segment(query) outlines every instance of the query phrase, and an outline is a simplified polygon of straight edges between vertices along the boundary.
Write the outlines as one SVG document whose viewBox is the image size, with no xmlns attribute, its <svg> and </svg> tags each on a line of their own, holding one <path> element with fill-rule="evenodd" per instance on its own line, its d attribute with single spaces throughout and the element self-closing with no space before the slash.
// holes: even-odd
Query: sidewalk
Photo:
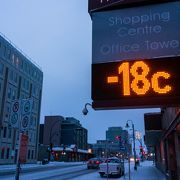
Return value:
<svg viewBox="0 0 180 180">
<path fill-rule="evenodd" d="M 141 161 L 140 166 L 137 167 L 137 171 L 133 170 L 131 173 L 131 180 L 146 180 L 144 179 L 149 180 L 166 180 L 166 177 L 154 166 L 152 161 L 144 161 L 146 162 L 142 162 Z M 128 171 L 126 171 L 126 179 L 130 178 L 129 177 Z"/>
</svg>

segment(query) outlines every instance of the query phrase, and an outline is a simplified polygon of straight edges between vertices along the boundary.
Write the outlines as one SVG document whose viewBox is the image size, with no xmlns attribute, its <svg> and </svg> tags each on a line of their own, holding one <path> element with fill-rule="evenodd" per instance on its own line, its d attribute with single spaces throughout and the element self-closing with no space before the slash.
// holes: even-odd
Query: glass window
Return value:
<svg viewBox="0 0 180 180">
<path fill-rule="evenodd" d="M 29 81 L 27 79 L 26 84 L 26 89 L 29 90 Z"/>
<path fill-rule="evenodd" d="M 6 138 L 7 128 L 8 127 L 4 127 L 4 130 L 3 137 Z"/>
<path fill-rule="evenodd" d="M 12 54 L 12 63 L 15 64 L 15 56 L 16 55 Z"/>
<path fill-rule="evenodd" d="M 7 56 L 9 60 L 11 57 L 11 50 L 9 48 L 7 51 Z"/>
<path fill-rule="evenodd" d="M 0 92 L 1 94 L 2 87 L 0 82 Z"/>
<path fill-rule="evenodd" d="M 34 153 L 34 151 L 32 149 L 31 159 L 33 159 Z"/>
<path fill-rule="evenodd" d="M 13 71 L 10 71 L 10 79 L 12 82 L 13 78 Z"/>
<path fill-rule="evenodd" d="M 31 72 L 31 76 L 34 77 L 34 69 L 32 68 Z"/>
<path fill-rule="evenodd" d="M 1 47 L 1 41 L 0 43 L 0 49 Z"/>
<path fill-rule="evenodd" d="M 27 64 L 28 63 L 24 62 L 24 71 L 27 72 Z"/>
<path fill-rule="evenodd" d="M 8 88 L 8 97 L 10 100 L 11 96 L 11 88 Z"/>
<path fill-rule="evenodd" d="M 16 57 L 16 66 L 19 67 L 19 57 Z"/>
<path fill-rule="evenodd" d="M 4 58 L 6 55 L 6 46 L 4 46 Z"/>
<path fill-rule="evenodd" d="M 8 133 L 8 138 L 11 138 L 11 128 L 9 128 Z"/>
<path fill-rule="evenodd" d="M 9 153 L 10 149 L 8 148 L 7 147 L 6 158 L 7 160 L 9 157 Z"/>
<path fill-rule="evenodd" d="M 15 100 L 15 90 L 12 90 L 12 100 Z"/>
<path fill-rule="evenodd" d="M 30 159 L 30 150 L 28 150 L 28 159 Z"/>
<path fill-rule="evenodd" d="M 16 76 L 18 76 L 16 72 L 14 74 L 14 82 L 18 83 L 17 82 L 18 77 Z"/>
<path fill-rule="evenodd" d="M 5 147 L 2 147 L 1 150 L 1 159 L 4 159 L 4 155 Z"/>
<path fill-rule="evenodd" d="M 34 71 L 34 77 L 36 80 L 37 73 L 38 72 Z"/>
<path fill-rule="evenodd" d="M 20 59 L 20 68 L 23 69 L 23 61 L 24 60 Z"/>
<path fill-rule="evenodd" d="M 3 74 L 4 68 L 4 64 L 2 63 L 0 63 L 0 74 Z"/>
</svg>

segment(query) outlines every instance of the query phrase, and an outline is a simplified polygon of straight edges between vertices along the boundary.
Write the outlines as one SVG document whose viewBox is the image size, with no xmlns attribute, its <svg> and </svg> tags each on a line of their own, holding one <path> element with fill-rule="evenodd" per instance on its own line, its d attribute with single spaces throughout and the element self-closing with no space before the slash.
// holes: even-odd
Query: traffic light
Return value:
<svg viewBox="0 0 180 180">
<path fill-rule="evenodd" d="M 1 150 L 5 150 L 5 147 L 1 147 Z"/>
<path fill-rule="evenodd" d="M 114 137 L 117 139 L 119 139 L 119 136 Z"/>
<path fill-rule="evenodd" d="M 140 152 L 143 152 L 143 149 L 141 145 L 140 148 Z"/>
</svg>

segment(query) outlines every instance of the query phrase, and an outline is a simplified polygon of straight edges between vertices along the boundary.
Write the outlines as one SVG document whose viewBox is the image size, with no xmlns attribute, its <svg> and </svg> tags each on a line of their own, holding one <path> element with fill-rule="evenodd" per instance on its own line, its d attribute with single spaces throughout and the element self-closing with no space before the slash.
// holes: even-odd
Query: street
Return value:
<svg viewBox="0 0 180 180">
<path fill-rule="evenodd" d="M 106 177 L 102 178 L 100 176 L 97 169 L 87 169 L 87 168 L 86 164 L 80 163 L 82 164 L 75 164 L 71 163 L 68 167 L 67 163 L 58 167 L 57 165 L 51 169 L 49 169 L 45 166 L 38 171 L 36 171 L 24 172 L 20 174 L 20 180 L 25 180 L 23 179 L 30 180 L 49 180 L 47 179 L 56 180 L 66 180 L 70 179 L 75 180 L 87 180 L 106 179 Z M 134 172 L 134 164 L 135 163 L 131 162 L 131 179 L 133 180 L 140 179 L 144 180 L 144 177 L 149 180 L 165 180 L 165 178 L 154 166 L 152 162 L 153 161 L 144 161 L 146 162 L 141 162 L 140 166 L 138 166 L 138 170 Z M 128 179 L 129 176 L 128 171 L 128 164 L 129 163 L 125 162 L 125 176 L 119 178 L 109 177 L 109 179 Z M 7 180 L 13 180 L 14 178 L 14 174 L 10 175 L 1 176 L 0 179 Z"/>
</svg>

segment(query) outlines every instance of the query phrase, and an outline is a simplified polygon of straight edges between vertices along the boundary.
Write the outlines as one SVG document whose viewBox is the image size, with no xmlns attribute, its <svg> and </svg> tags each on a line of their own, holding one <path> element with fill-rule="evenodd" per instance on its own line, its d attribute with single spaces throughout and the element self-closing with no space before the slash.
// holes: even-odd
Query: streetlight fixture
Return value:
<svg viewBox="0 0 180 180">
<path fill-rule="evenodd" d="M 135 143 L 135 137 L 134 128 L 134 124 L 132 120 L 127 120 L 126 124 L 126 128 L 129 128 L 130 127 L 128 123 L 129 122 L 131 122 L 133 131 L 133 142 L 134 146 L 133 150 L 134 154 L 134 160 L 135 164 L 134 165 L 134 169 L 137 170 L 136 161 L 136 156 Z"/>
<path fill-rule="evenodd" d="M 82 111 L 84 115 L 87 115 L 88 113 L 87 105 L 91 106 L 92 108 L 92 104 L 88 103 L 86 103 L 84 109 Z"/>
</svg>

